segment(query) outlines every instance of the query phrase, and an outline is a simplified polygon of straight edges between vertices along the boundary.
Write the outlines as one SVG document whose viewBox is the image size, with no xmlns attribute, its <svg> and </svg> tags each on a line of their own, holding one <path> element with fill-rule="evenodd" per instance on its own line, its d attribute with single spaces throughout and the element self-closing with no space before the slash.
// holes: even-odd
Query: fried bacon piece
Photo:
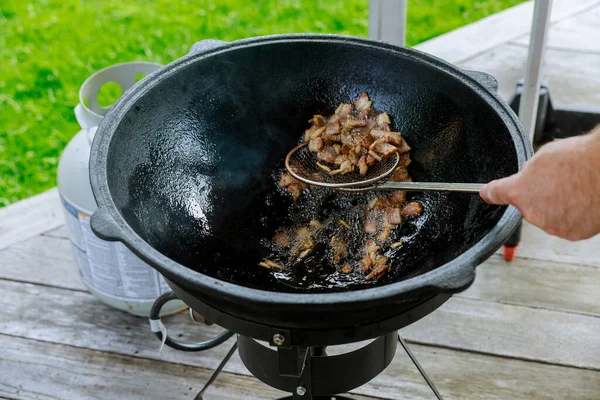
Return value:
<svg viewBox="0 0 600 400">
<path fill-rule="evenodd" d="M 343 274 L 348 274 L 352 272 L 353 270 L 351 266 L 347 263 L 346 263 L 344 264 L 343 264 L 340 270 Z"/>
<path fill-rule="evenodd" d="M 371 219 L 368 219 L 364 222 L 363 227 L 363 231 L 368 234 L 373 234 L 377 232 L 378 228 L 377 222 Z"/>
<path fill-rule="evenodd" d="M 420 203 L 413 201 L 414 202 L 409 202 L 402 210 L 402 215 L 407 216 L 420 216 L 423 210 L 423 206 Z"/>
<path fill-rule="evenodd" d="M 391 123 L 389 116 L 386 112 L 384 112 L 376 116 L 375 120 L 378 125 L 383 126 L 390 125 Z"/>
<path fill-rule="evenodd" d="M 301 181 L 296 179 L 287 173 L 283 173 L 280 178 L 279 187 L 286 188 L 289 193 L 293 196 L 293 200 L 297 200 L 300 196 L 302 192 L 309 187 L 305 183 Z"/>
<path fill-rule="evenodd" d="M 390 176 L 389 181 L 396 182 L 411 182 L 412 180 L 409 175 L 407 168 L 403 166 L 398 166 L 393 172 Z"/>
<path fill-rule="evenodd" d="M 321 127 L 326 125 L 326 118 L 321 115 L 314 115 L 312 119 L 307 122 L 311 123 L 317 127 Z"/>
<path fill-rule="evenodd" d="M 359 96 L 359 98 L 354 102 L 354 106 L 360 111 L 366 111 L 371 109 L 372 103 L 372 102 L 369 97 L 365 92 L 362 92 Z"/>
<path fill-rule="evenodd" d="M 341 238 L 337 236 L 332 236 L 330 241 L 330 245 L 332 250 L 334 264 L 339 264 L 342 260 L 348 256 L 347 245 L 345 241 Z"/>
<path fill-rule="evenodd" d="M 387 143 L 379 143 L 373 147 L 373 151 L 380 155 L 384 158 L 386 158 L 398 151 L 397 147 L 391 144 Z"/>
<path fill-rule="evenodd" d="M 397 190 L 392 192 L 390 196 L 390 200 L 393 206 L 398 207 L 402 207 L 402 206 L 406 201 L 406 191 L 401 190 Z"/>
<path fill-rule="evenodd" d="M 370 135 L 374 137 L 377 140 L 383 140 L 383 142 L 392 144 L 393 145 L 398 146 L 402 145 L 403 140 L 400 134 L 401 133 L 374 129 L 370 131 Z"/>
<path fill-rule="evenodd" d="M 260 267 L 261 266 L 268 269 L 283 269 L 283 266 L 280 265 L 270 260 L 266 259 L 259 263 Z"/>
<path fill-rule="evenodd" d="M 402 210 L 399 208 L 390 208 L 386 210 L 386 212 L 385 216 L 387 223 L 388 223 L 392 225 L 400 225 L 402 222 Z"/>
<path fill-rule="evenodd" d="M 314 138 L 309 141 L 309 145 L 308 146 L 310 151 L 315 152 L 316 152 L 320 151 L 323 147 L 324 146 L 324 142 L 322 138 Z"/>
<path fill-rule="evenodd" d="M 317 154 L 318 159 L 322 160 L 329 163 L 334 163 L 335 160 L 337 155 L 333 147 L 329 145 L 325 145 Z"/>
<path fill-rule="evenodd" d="M 380 265 L 378 263 L 372 270 L 364 279 L 368 281 L 374 279 L 379 279 L 384 275 L 391 270 L 390 266 L 384 264 Z"/>
<path fill-rule="evenodd" d="M 276 247 L 285 248 L 289 247 L 290 243 L 289 242 L 289 236 L 284 232 L 277 232 L 274 238 L 273 242 Z"/>
</svg>

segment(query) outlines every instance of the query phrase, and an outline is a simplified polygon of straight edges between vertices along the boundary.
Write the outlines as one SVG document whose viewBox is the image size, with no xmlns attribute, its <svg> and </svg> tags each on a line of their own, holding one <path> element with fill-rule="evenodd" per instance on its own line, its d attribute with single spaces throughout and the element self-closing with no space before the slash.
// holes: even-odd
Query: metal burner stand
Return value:
<svg viewBox="0 0 600 400">
<path fill-rule="evenodd" d="M 328 356 L 325 347 L 280 346 L 276 350 L 266 347 L 250 337 L 238 336 L 239 355 L 247 369 L 257 378 L 270 386 L 283 391 L 294 393 L 291 398 L 301 400 L 312 400 L 347 392 L 366 383 L 378 375 L 390 364 L 395 354 L 397 345 L 396 331 L 376 339 L 368 345 L 349 353 L 332 356 Z"/>
<path fill-rule="evenodd" d="M 207 389 L 216 379 L 234 353 L 238 351 L 242 361 L 251 374 L 269 386 L 293 394 L 281 399 L 306 400 L 326 399 L 331 400 L 350 400 L 350 398 L 337 395 L 359 387 L 373 379 L 389 366 L 394 357 L 399 342 L 434 393 L 437 399 L 442 400 L 441 396 L 400 335 L 395 330 L 373 340 L 361 348 L 350 352 L 334 355 L 327 355 L 327 346 L 318 346 L 294 344 L 282 334 L 273 334 L 270 343 L 263 344 L 250 336 L 237 335 L 237 340 L 194 400 L 203 400 L 203 396 Z M 161 308 L 169 301 L 180 299 L 175 293 L 169 292 L 160 296 L 155 302 L 151 310 L 150 321 L 151 329 L 162 342 L 168 346 L 183 351 L 203 351 L 214 347 L 223 343 L 233 336 L 233 332 L 225 331 L 213 339 L 198 343 L 182 343 L 170 337 L 159 316 Z M 448 299 L 448 295 L 439 295 L 413 308 L 401 317 L 398 327 L 407 325 L 424 314 L 423 305 L 435 308 Z M 209 324 L 213 323 L 190 308 L 190 316 L 194 321 Z"/>
<path fill-rule="evenodd" d="M 243 363 L 254 376 L 270 386 L 283 391 L 292 392 L 292 396 L 283 397 L 277 400 L 352 400 L 352 398 L 336 394 L 351 390 L 368 382 L 384 370 L 393 360 L 398 342 L 400 343 L 431 389 L 438 400 L 442 400 L 442 396 L 416 359 L 401 336 L 395 331 L 376 339 L 367 345 L 355 351 L 333 356 L 326 355 L 326 347 L 279 347 L 276 351 L 248 337 L 240 336 L 194 400 L 204 400 L 203 395 L 209 386 L 213 383 L 233 354 L 238 350 Z"/>
</svg>

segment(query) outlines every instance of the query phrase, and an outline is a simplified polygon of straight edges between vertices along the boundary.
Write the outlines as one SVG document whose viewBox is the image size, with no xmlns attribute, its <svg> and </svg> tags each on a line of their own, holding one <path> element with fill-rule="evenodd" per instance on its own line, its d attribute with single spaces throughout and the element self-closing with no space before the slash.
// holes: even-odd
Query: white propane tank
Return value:
<svg viewBox="0 0 600 400">
<path fill-rule="evenodd" d="M 136 77 L 141 74 L 145 75 L 161 67 L 158 63 L 133 62 L 115 65 L 99 71 L 88 78 L 80 88 L 79 97 L 80 102 L 75 108 L 76 118 L 82 129 L 69 142 L 62 154 L 58 166 L 57 180 L 58 188 L 64 208 L 64 215 L 77 266 L 82 280 L 92 294 L 108 305 L 135 315 L 148 317 L 154 300 L 163 293 L 170 290 L 163 277 L 155 270 L 146 264 L 121 243 L 104 241 L 99 238 L 91 231 L 89 221 L 97 207 L 92 191 L 89 178 L 89 161 L 91 144 L 98 125 L 110 108 L 98 105 L 97 97 L 102 86 L 108 82 L 115 82 L 120 86 L 123 93 L 136 83 Z M 162 308 L 161 315 L 165 315 L 180 311 L 186 307 L 182 301 L 171 301 Z"/>
</svg>

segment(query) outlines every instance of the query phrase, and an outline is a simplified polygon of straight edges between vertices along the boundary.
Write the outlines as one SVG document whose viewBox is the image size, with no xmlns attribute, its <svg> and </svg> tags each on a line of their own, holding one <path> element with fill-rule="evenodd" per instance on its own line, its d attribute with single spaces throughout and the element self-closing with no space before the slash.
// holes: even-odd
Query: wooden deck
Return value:
<svg viewBox="0 0 600 400">
<path fill-rule="evenodd" d="M 77 275 L 56 189 L 0 210 L 0 399 L 192 399 L 227 352 L 233 341 L 203 353 L 183 353 L 167 348 L 158 354 L 159 342 L 150 331 L 147 319 L 135 317 L 104 305 L 87 292 Z M 401 331 L 445 399 L 600 399 L 600 237 L 573 243 L 551 237 L 531 226 L 526 225 L 516 261 L 506 264 L 498 254 L 479 267 L 475 283 L 469 290 L 454 297 L 433 314 Z M 556 1 L 554 20 L 547 57 L 549 81 L 554 95 L 562 103 L 600 105 L 600 1 Z M 504 28 L 507 21 L 529 20 L 531 6 L 526 4 L 420 46 L 465 67 L 490 72 L 499 78 L 503 95 L 510 95 L 523 67 L 526 54 L 526 30 Z M 430 399 L 434 397 L 408 358 L 400 349 L 390 367 L 374 380 L 352 392 L 356 399 Z M 208 399 L 273 399 L 284 394 L 252 378 L 236 354 L 204 397 Z M 188 341 L 212 336 L 221 329 L 193 323 L 185 313 L 163 319 L 171 332 Z M 460 39 L 467 43 L 463 52 L 447 52 L 451 45 L 461 47 Z"/>
</svg>

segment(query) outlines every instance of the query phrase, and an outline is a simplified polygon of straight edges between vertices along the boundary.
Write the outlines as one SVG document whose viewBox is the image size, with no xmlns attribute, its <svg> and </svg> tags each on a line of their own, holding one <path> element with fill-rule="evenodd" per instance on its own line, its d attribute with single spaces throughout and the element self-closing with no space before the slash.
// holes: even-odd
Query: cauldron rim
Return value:
<svg viewBox="0 0 600 400">
<path fill-rule="evenodd" d="M 193 63 L 214 55 L 249 47 L 288 42 L 322 42 L 372 47 L 417 60 L 445 73 L 469 87 L 495 111 L 507 127 L 515 146 L 519 170 L 532 154 L 532 147 L 517 116 L 501 98 L 469 73 L 443 60 L 415 49 L 402 47 L 368 39 L 340 35 L 308 34 L 288 34 L 263 36 L 239 40 L 206 50 L 188 54 L 153 72 L 135 86 L 135 90 L 128 90 L 110 110 L 98 128 L 91 150 L 90 165 L 90 181 L 98 207 L 92 218 L 91 225 L 95 233 L 102 238 L 121 242 L 171 281 L 192 290 L 233 302 L 249 302 L 253 304 L 277 304 L 281 306 L 308 305 L 312 307 L 336 305 L 337 310 L 351 309 L 352 305 L 364 304 L 379 300 L 407 298 L 424 293 L 461 291 L 469 287 L 475 277 L 475 268 L 502 246 L 519 223 L 521 216 L 516 208 L 508 206 L 500 219 L 490 231 L 469 249 L 454 259 L 424 274 L 382 286 L 346 292 L 305 294 L 276 292 L 251 288 L 217 279 L 190 269 L 165 256 L 140 237 L 128 224 L 117 210 L 110 193 L 107 178 L 107 159 L 110 143 L 122 119 L 136 102 L 162 80 Z"/>
</svg>

